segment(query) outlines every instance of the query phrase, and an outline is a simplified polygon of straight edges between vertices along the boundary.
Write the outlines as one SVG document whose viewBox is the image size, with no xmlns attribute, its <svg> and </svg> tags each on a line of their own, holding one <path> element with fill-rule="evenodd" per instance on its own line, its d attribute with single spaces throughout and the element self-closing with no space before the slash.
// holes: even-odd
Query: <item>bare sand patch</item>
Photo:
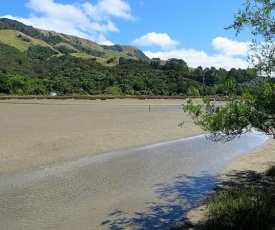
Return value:
<svg viewBox="0 0 275 230">
<path fill-rule="evenodd" d="M 180 107 L 186 101 L 178 99 L 174 100 L 162 99 L 148 99 L 144 100 L 130 99 L 112 99 L 110 100 L 6 100 L 0 101 L 0 129 L 2 133 L 0 140 L 0 173 L 10 173 L 42 167 L 54 164 L 59 164 L 80 158 L 88 155 L 97 154 L 120 149 L 134 147 L 192 136 L 202 133 L 201 129 L 192 123 L 187 122 L 182 128 L 177 125 L 183 121 L 190 120 Z"/>
</svg>

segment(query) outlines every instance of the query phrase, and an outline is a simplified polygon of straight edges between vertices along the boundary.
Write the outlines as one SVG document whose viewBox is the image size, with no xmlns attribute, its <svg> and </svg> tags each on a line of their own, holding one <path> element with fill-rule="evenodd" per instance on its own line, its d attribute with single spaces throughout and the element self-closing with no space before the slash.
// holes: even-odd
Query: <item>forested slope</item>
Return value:
<svg viewBox="0 0 275 230">
<path fill-rule="evenodd" d="M 190 68 L 184 60 L 174 58 L 164 61 L 157 58 L 149 59 L 136 47 L 116 45 L 112 46 L 102 46 L 91 41 L 50 31 L 40 30 L 23 24 L 16 21 L 2 18 L 0 22 L 0 94 L 27 95 L 48 95 L 52 92 L 57 92 L 58 95 L 169 95 L 189 95 L 193 96 L 223 94 L 228 93 L 222 89 L 232 81 L 236 81 L 240 86 L 240 91 L 246 87 L 252 87 L 263 83 L 264 78 L 258 77 L 252 69 L 233 69 L 229 71 L 212 67 L 203 69 L 202 67 Z"/>
</svg>

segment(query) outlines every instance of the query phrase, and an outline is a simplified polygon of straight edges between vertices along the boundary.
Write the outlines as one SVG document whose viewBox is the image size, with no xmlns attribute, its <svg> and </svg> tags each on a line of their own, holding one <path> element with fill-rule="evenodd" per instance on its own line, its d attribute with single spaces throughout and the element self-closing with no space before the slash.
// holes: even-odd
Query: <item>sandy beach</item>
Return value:
<svg viewBox="0 0 275 230">
<path fill-rule="evenodd" d="M 0 174 L 13 173 L 67 162 L 78 159 L 87 155 L 98 154 L 120 149 L 134 147 L 192 136 L 202 133 L 202 130 L 190 122 L 186 122 L 182 128 L 178 126 L 180 122 L 191 120 L 184 113 L 180 106 L 186 101 L 178 99 L 173 100 L 161 99 L 148 99 L 144 100 L 130 99 L 112 99 L 108 100 L 4 100 L 0 101 L 0 129 L 2 133 L 0 141 Z"/>
</svg>

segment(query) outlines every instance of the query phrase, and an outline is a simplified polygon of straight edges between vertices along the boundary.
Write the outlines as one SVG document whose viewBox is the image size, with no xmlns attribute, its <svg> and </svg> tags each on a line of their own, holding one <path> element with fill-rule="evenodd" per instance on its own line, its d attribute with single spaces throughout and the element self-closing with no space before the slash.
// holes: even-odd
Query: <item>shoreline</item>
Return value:
<svg viewBox="0 0 275 230">
<path fill-rule="evenodd" d="M 238 187 L 242 186 L 247 187 L 267 186 L 274 182 L 269 179 L 265 176 L 265 172 L 270 166 L 275 165 L 275 140 L 271 138 L 260 146 L 255 149 L 235 158 L 235 159 L 228 163 L 222 172 L 218 177 L 215 183 L 214 187 L 212 191 L 204 201 L 199 205 L 190 210 L 174 227 L 170 228 L 174 230 L 179 229 L 190 229 L 188 230 L 196 229 L 196 227 L 203 223 L 207 220 L 209 213 L 207 207 L 207 200 L 217 192 L 231 188 Z"/>
</svg>

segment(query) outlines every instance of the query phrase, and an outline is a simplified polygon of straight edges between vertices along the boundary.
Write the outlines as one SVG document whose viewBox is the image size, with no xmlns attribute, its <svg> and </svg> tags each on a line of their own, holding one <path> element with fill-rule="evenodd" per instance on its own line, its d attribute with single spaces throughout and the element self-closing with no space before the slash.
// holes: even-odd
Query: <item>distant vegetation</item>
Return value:
<svg viewBox="0 0 275 230">
<path fill-rule="evenodd" d="M 237 69 L 233 68 L 229 71 L 221 68 L 217 69 L 213 67 L 207 68 L 198 67 L 194 69 L 190 68 L 184 60 L 173 58 L 163 62 L 158 58 L 148 59 L 143 52 L 134 47 L 117 45 L 111 46 L 101 46 L 91 41 L 53 32 L 40 30 L 9 19 L 0 19 L 0 94 L 29 95 L 48 95 L 53 91 L 60 95 L 150 95 L 179 96 L 223 95 L 227 95 L 224 85 L 229 81 L 235 81 L 239 86 L 239 94 L 247 88 L 255 87 L 263 84 L 264 78 L 258 77 L 254 69 Z M 10 40 L 4 39 L 1 34 L 2 31 L 10 35 Z M 26 47 L 20 49 L 16 47 Z"/>
</svg>

